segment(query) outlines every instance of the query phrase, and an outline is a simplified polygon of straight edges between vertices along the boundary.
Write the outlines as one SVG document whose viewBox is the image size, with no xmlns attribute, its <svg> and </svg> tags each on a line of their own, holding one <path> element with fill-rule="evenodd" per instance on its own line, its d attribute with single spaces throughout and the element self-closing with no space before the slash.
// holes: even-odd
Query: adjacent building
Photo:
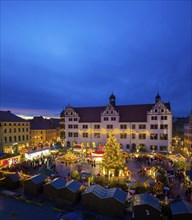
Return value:
<svg viewBox="0 0 192 220">
<path fill-rule="evenodd" d="M 60 125 L 61 128 L 60 133 L 61 140 L 65 146 L 72 146 L 76 144 L 80 144 L 86 147 L 97 148 L 105 145 L 108 133 L 109 132 L 113 132 L 120 143 L 123 150 L 132 151 L 154 151 L 167 152 L 171 146 L 172 142 L 172 113 L 170 107 L 170 103 L 163 103 L 159 94 L 155 98 L 155 102 L 151 104 L 125 105 L 116 105 L 116 98 L 113 93 L 109 98 L 109 104 L 105 106 L 95 107 L 72 107 L 68 105 L 61 113 L 60 116 L 61 120 Z"/>
<path fill-rule="evenodd" d="M 13 114 L 9 111 L 0 111 L 0 150 L 1 152 L 12 153 L 18 153 L 22 152 L 22 149 L 29 145 L 30 137 L 30 123 L 22 118 L 17 116 L 18 115 Z"/>
<path fill-rule="evenodd" d="M 33 119 L 29 120 L 30 124 L 30 132 L 31 130 L 30 137 L 30 144 L 35 147 L 38 148 L 43 148 L 44 146 L 48 147 L 55 143 L 60 139 L 59 134 L 58 125 L 59 127 L 59 120 L 61 119 L 48 119 L 44 118 L 41 116 L 35 116 Z"/>
<path fill-rule="evenodd" d="M 192 111 L 191 113 L 188 121 L 189 122 L 185 124 L 184 129 L 184 145 L 188 150 L 188 151 L 192 153 Z"/>
</svg>

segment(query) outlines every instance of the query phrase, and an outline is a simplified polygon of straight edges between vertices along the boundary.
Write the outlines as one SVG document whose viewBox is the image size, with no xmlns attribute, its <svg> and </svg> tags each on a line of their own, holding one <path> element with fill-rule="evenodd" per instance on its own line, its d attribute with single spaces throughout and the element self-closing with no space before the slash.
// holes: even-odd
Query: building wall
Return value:
<svg viewBox="0 0 192 220">
<path fill-rule="evenodd" d="M 58 137 L 57 136 L 57 130 L 55 129 L 48 129 L 46 130 L 31 130 L 30 139 L 30 144 L 33 146 L 41 146 L 45 145 L 45 144 L 50 146 L 52 143 L 56 143 Z"/>
<path fill-rule="evenodd" d="M 0 130 L 0 146 L 2 146 L 1 151 L 8 152 L 6 153 L 20 152 L 24 147 L 29 145 L 30 139 L 30 126 L 29 122 L 0 122 L 1 123 Z"/>
<path fill-rule="evenodd" d="M 187 149 L 191 152 L 192 152 L 192 112 L 191 115 L 190 114 L 188 125 L 187 123 L 184 127 L 184 146 L 188 148 Z"/>
<path fill-rule="evenodd" d="M 77 143 L 77 144 L 81 144 L 87 147 L 97 148 L 100 145 L 105 145 L 107 138 L 107 134 L 110 130 L 116 135 L 117 140 L 121 145 L 123 150 L 129 151 L 133 149 L 138 150 L 146 149 L 146 151 L 155 151 L 166 152 L 171 149 L 172 141 L 172 114 L 170 110 L 160 101 L 158 101 L 149 112 L 146 113 L 146 122 L 120 122 L 120 117 L 119 113 L 114 111 L 111 115 L 105 112 L 109 112 L 107 106 L 105 111 L 101 113 L 101 118 L 100 122 L 80 122 L 80 118 L 78 114 L 71 109 L 64 111 L 69 111 L 69 113 L 65 114 L 65 119 L 62 115 L 62 122 L 61 122 L 64 126 L 63 133 L 65 130 L 65 141 L 64 139 L 65 146 L 72 146 Z M 107 116 L 108 120 L 105 120 Z"/>
</svg>

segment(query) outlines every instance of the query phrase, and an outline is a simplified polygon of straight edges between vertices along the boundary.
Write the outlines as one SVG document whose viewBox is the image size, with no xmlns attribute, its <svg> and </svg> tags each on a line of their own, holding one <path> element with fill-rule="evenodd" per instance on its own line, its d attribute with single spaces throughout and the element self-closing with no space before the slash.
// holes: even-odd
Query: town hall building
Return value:
<svg viewBox="0 0 192 220">
<path fill-rule="evenodd" d="M 96 149 L 100 146 L 105 146 L 107 138 L 109 132 L 112 132 L 116 137 L 118 142 L 121 144 L 122 150 L 131 151 L 169 152 L 172 142 L 172 113 L 170 107 L 170 103 L 163 103 L 158 93 L 155 99 L 155 103 L 151 104 L 123 105 L 116 105 L 116 98 L 113 93 L 109 98 L 109 103 L 107 106 L 93 107 L 72 107 L 68 105 L 61 113 L 60 132 L 60 136 L 64 146 L 71 147 L 77 144 L 86 147 Z"/>
</svg>

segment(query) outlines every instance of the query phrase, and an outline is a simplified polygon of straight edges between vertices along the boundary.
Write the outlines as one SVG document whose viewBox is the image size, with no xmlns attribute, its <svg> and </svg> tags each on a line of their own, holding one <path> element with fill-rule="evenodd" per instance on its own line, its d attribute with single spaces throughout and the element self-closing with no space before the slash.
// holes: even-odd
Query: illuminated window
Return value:
<svg viewBox="0 0 192 220">
<path fill-rule="evenodd" d="M 166 134 L 160 134 L 160 140 L 167 140 L 168 139 L 168 135 Z"/>
<path fill-rule="evenodd" d="M 155 145 L 151 145 L 150 148 L 150 150 L 157 150 L 157 146 Z"/>
<path fill-rule="evenodd" d="M 146 139 L 146 134 L 139 134 L 139 139 Z"/>
<path fill-rule="evenodd" d="M 125 133 L 121 133 L 120 135 L 120 139 L 127 139 L 127 134 Z"/>
<path fill-rule="evenodd" d="M 155 133 L 153 134 L 154 133 L 150 134 L 150 139 L 153 140 L 157 140 L 158 138 L 158 134 Z"/>
<path fill-rule="evenodd" d="M 94 133 L 94 138 L 100 138 L 100 133 Z"/>
<path fill-rule="evenodd" d="M 132 133 L 132 139 L 135 139 L 136 137 L 135 133 Z"/>
</svg>

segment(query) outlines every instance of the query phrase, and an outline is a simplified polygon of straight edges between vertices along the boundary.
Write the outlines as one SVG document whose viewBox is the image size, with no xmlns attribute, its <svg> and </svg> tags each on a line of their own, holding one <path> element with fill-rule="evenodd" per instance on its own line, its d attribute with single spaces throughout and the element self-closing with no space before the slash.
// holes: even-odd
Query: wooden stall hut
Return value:
<svg viewBox="0 0 192 220">
<path fill-rule="evenodd" d="M 179 200 L 181 201 L 174 202 L 170 204 L 170 207 L 172 216 L 172 220 L 191 220 L 192 218 L 192 204 L 184 200 Z"/>
<path fill-rule="evenodd" d="M 139 220 L 143 219 L 152 220 L 160 220 L 161 211 L 161 207 L 160 203 L 158 199 L 152 195 L 148 194 L 150 193 L 145 193 L 143 194 L 139 194 L 134 196 L 133 208 L 134 216 L 134 220 Z"/>
<path fill-rule="evenodd" d="M 82 194 L 82 203 L 84 207 L 96 212 L 100 213 L 104 215 L 112 216 L 117 218 L 121 218 L 124 214 L 125 208 L 125 203 L 127 195 L 127 193 L 118 188 L 107 189 L 101 186 L 97 185 L 92 185 L 87 188 Z"/>
<path fill-rule="evenodd" d="M 5 177 L 4 182 L 4 187 L 10 189 L 16 189 L 20 187 L 21 178 L 19 174 L 15 173 L 16 174 L 9 174 Z"/>
<path fill-rule="evenodd" d="M 47 198 L 54 201 L 57 201 L 59 197 L 59 189 L 65 186 L 66 182 L 63 178 L 57 178 L 55 179 L 51 182 L 44 185 L 43 188 L 43 195 Z"/>
<path fill-rule="evenodd" d="M 70 180 L 72 181 L 67 182 L 64 187 L 60 188 L 59 191 L 59 198 L 61 203 L 64 203 L 70 205 L 74 205 L 78 202 L 80 197 L 80 193 L 81 183 L 75 180 Z"/>
<path fill-rule="evenodd" d="M 39 193 L 43 192 L 43 186 L 45 183 L 45 176 L 39 174 L 37 175 L 32 177 L 24 181 L 24 193 L 35 195 L 39 194 Z"/>
</svg>

